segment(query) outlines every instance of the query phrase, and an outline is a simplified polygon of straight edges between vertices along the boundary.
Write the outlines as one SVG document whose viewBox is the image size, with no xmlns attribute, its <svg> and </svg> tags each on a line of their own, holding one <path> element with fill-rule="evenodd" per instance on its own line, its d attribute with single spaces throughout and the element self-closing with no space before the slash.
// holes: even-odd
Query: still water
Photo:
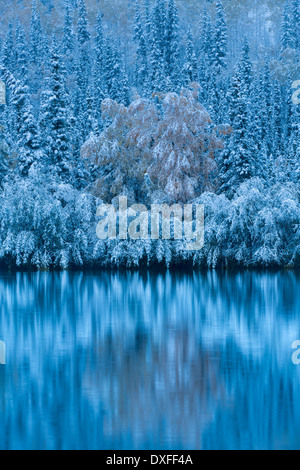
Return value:
<svg viewBox="0 0 300 470">
<path fill-rule="evenodd" d="M 90 273 L 0 273 L 0 340 L 6 344 L 5 365 L 0 365 L 0 449 L 275 449 L 300 449 L 300 367 L 292 363 L 292 343 L 300 338 L 300 277 L 292 273 L 245 273 L 241 274 L 201 273 L 186 274 Z"/>
</svg>

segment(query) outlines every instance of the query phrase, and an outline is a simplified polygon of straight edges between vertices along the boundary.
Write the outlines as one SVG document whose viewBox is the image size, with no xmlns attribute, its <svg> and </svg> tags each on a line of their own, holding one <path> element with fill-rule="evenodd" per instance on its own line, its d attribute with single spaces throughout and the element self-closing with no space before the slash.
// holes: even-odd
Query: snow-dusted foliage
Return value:
<svg viewBox="0 0 300 470">
<path fill-rule="evenodd" d="M 180 93 L 167 93 L 163 95 L 157 95 L 155 101 L 147 99 L 138 98 L 128 107 L 108 99 L 104 100 L 102 104 L 102 114 L 112 122 L 101 134 L 98 139 L 93 135 L 84 145 L 81 153 L 87 163 L 98 169 L 99 176 L 95 184 L 102 197 L 107 200 L 122 193 L 128 193 L 130 186 L 136 193 L 136 197 L 141 197 L 142 183 L 146 173 L 149 177 L 153 190 L 161 190 L 171 202 L 186 202 L 206 190 L 213 187 L 213 179 L 212 175 L 216 173 L 215 153 L 218 148 L 222 148 L 222 143 L 205 108 L 199 103 L 198 98 L 197 83 L 190 89 L 182 89 Z"/>
<path fill-rule="evenodd" d="M 262 2 L 256 2 L 249 14 L 248 3 L 226 0 L 195 2 L 168 0 L 138 0 L 126 3 L 119 16 L 120 2 L 115 0 L 116 9 L 97 0 L 24 0 L 13 3 L 13 16 L 8 4 L 2 9 L 0 41 L 0 262 L 12 267 L 45 269 L 90 266 L 102 267 L 183 266 L 298 266 L 300 262 L 299 196 L 300 192 L 300 106 L 291 96 L 298 96 L 300 73 L 299 0 L 277 0 L 272 17 Z M 102 203 L 113 204 L 117 212 L 119 196 L 126 196 L 129 204 L 184 204 L 193 202 L 205 205 L 205 243 L 203 249 L 193 252 L 185 250 L 185 240 L 97 239 L 97 207 Z M 196 21 L 189 21 L 191 12 Z"/>
<path fill-rule="evenodd" d="M 69 185 L 62 183 L 58 184 L 54 181 L 48 180 L 46 175 L 40 175 L 35 171 L 31 171 L 30 175 L 26 180 L 21 178 L 14 181 L 14 185 L 6 183 L 0 198 L 1 203 L 0 216 L 1 220 L 0 251 L 1 260 L 10 266 L 27 267 L 35 267 L 41 269 L 47 269 L 51 267 L 67 268 L 73 265 L 80 266 L 89 262 L 89 244 L 93 243 L 96 237 L 93 220 L 96 209 L 96 200 L 87 194 L 78 192 Z"/>
<path fill-rule="evenodd" d="M 192 267 L 268 266 L 273 267 L 286 265 L 292 267 L 300 265 L 300 220 L 299 197 L 296 187 L 293 183 L 281 184 L 270 189 L 263 180 L 257 178 L 243 183 L 232 200 L 227 199 L 225 195 L 217 195 L 211 192 L 206 192 L 192 202 L 205 205 L 205 243 L 203 249 L 198 251 L 186 251 L 186 239 L 155 240 L 131 239 L 99 240 L 96 235 L 97 222 L 96 209 L 102 202 L 91 194 L 83 193 L 64 183 L 57 185 L 55 181 L 40 176 L 32 170 L 28 178 L 16 180 L 13 186 L 6 183 L 0 199 L 0 216 L 1 220 L 0 239 L 0 261 L 10 266 L 44 269 L 56 268 L 65 269 L 72 267 L 88 266 L 102 268 L 143 268 L 158 265 L 166 267 L 187 265 Z"/>
<path fill-rule="evenodd" d="M 299 225 L 300 221 L 299 196 L 296 187 L 292 184 L 277 185 L 273 188 L 267 187 L 264 181 L 258 178 L 247 181 L 239 187 L 235 196 L 232 200 L 228 200 L 224 195 L 203 194 L 198 202 L 204 203 L 206 208 L 205 246 L 200 256 L 205 258 L 209 266 L 215 266 L 219 263 L 227 265 L 272 266 L 294 265 L 299 263 L 298 250 Z"/>
</svg>

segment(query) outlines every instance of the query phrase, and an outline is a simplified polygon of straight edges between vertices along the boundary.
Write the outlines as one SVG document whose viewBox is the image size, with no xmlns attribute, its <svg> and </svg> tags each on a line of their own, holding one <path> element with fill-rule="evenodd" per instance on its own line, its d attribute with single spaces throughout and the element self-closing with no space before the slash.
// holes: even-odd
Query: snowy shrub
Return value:
<svg viewBox="0 0 300 470">
<path fill-rule="evenodd" d="M 64 183 L 57 184 L 44 175 L 42 179 L 35 170 L 31 170 L 28 178 L 6 183 L 0 197 L 0 261 L 12 267 L 25 268 L 48 269 L 52 268 L 67 269 L 73 267 L 124 268 L 135 269 L 145 267 L 158 266 L 170 268 L 185 265 L 210 268 L 234 266 L 298 266 L 300 259 L 300 220 L 299 197 L 295 185 L 290 183 L 269 187 L 259 178 L 252 179 L 240 185 L 234 198 L 230 200 L 225 196 L 207 192 L 191 202 L 205 205 L 205 246 L 199 251 L 186 251 L 186 238 L 178 240 L 151 239 L 99 240 L 96 234 L 97 219 L 96 213 L 101 201 L 90 194 L 79 191 Z M 171 234 L 174 221 L 171 218 Z"/>
</svg>

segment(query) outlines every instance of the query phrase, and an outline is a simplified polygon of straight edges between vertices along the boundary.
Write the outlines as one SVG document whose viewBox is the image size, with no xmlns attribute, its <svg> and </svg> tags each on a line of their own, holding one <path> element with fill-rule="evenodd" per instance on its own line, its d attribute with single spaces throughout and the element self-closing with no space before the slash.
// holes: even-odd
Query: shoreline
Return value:
<svg viewBox="0 0 300 470">
<path fill-rule="evenodd" d="M 199 266 L 184 266 L 180 265 L 172 266 L 159 265 L 134 267 L 118 266 L 93 266 L 89 265 L 81 266 L 73 266 L 65 269 L 60 267 L 52 267 L 47 269 L 43 268 L 39 269 L 34 267 L 27 267 L 7 266 L 3 264 L 0 264 L 0 276 L 4 273 L 87 273 L 120 273 L 163 274 L 167 273 L 176 274 L 189 274 L 214 272 L 217 273 L 227 273 L 231 274 L 248 272 L 267 273 L 291 272 L 296 273 L 300 272 L 300 266 L 235 266 L 225 267 L 219 266 L 215 267 Z"/>
</svg>

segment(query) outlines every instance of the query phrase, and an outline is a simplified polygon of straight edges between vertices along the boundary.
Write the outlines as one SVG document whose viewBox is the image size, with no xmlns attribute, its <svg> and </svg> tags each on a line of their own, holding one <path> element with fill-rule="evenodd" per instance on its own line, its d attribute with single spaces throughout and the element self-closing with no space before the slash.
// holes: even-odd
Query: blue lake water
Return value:
<svg viewBox="0 0 300 470">
<path fill-rule="evenodd" d="M 300 277 L 293 273 L 192 273 L 188 274 L 88 273 L 65 273 L 0 273 L 0 338 L 6 345 L 6 365 L 0 365 L 0 449 L 276 449 L 300 449 L 300 367 L 292 363 L 292 343 L 300 338 Z"/>
</svg>

